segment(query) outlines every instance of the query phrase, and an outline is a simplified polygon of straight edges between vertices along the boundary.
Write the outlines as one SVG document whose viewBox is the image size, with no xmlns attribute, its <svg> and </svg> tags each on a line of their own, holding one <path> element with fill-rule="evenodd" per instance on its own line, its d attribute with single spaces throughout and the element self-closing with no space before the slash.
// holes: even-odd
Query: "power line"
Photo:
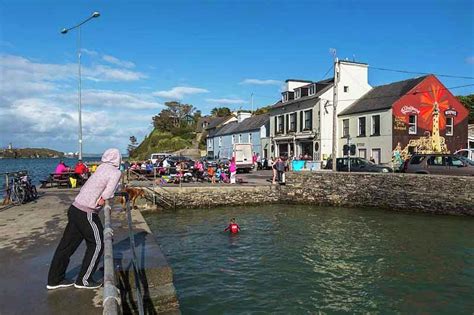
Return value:
<svg viewBox="0 0 474 315">
<path fill-rule="evenodd" d="M 461 76 L 442 74 L 430 73 L 420 72 L 416 72 L 403 70 L 384 68 L 380 67 L 368 66 L 371 68 L 377 70 L 387 71 L 403 73 L 410 74 L 415 74 L 428 75 L 432 74 L 437 76 L 440 77 L 456 78 L 465 79 L 474 79 L 474 77 L 465 76 Z"/>
<path fill-rule="evenodd" d="M 326 77 L 329 72 L 333 69 L 334 65 L 331 65 L 331 66 L 326 72 L 321 79 L 322 80 Z"/>
<path fill-rule="evenodd" d="M 427 92 L 432 92 L 433 90 L 434 89 L 429 89 L 431 90 L 419 91 L 417 90 L 413 92 L 409 92 L 402 94 L 395 94 L 378 96 L 370 97 L 363 97 L 355 99 L 350 99 L 338 100 L 339 102 L 346 101 L 357 101 L 363 98 L 364 99 L 377 99 L 391 97 L 397 96 L 400 97 L 407 95 L 414 95 Z M 466 85 L 455 86 L 451 87 L 441 88 L 438 90 L 449 90 L 467 87 L 474 86 L 474 84 L 468 84 Z M 329 101 L 331 100 L 323 99 Z"/>
</svg>

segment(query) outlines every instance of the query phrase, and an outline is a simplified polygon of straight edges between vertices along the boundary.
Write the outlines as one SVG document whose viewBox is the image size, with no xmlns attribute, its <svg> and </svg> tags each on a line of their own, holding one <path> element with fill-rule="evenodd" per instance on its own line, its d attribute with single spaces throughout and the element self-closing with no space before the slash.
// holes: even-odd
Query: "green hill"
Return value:
<svg viewBox="0 0 474 315">
<path fill-rule="evenodd" d="M 3 158 L 44 158 L 63 157 L 63 152 L 61 152 L 45 148 L 24 148 L 20 149 L 8 149 L 0 150 L 0 157 Z"/>
<path fill-rule="evenodd" d="M 182 149 L 190 147 L 192 144 L 192 137 L 183 137 L 183 135 L 179 136 L 178 135 L 174 136 L 171 132 L 162 132 L 155 129 L 142 141 L 139 146 L 135 149 L 130 157 L 131 159 L 146 160 L 150 158 L 151 153 L 164 152 L 173 152 Z"/>
</svg>

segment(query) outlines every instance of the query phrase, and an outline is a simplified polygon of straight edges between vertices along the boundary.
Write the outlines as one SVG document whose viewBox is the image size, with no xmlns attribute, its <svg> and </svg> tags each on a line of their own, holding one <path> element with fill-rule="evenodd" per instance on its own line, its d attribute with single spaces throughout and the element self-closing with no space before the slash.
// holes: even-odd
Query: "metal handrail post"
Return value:
<svg viewBox="0 0 474 315">
<path fill-rule="evenodd" d="M 111 227 L 111 208 L 108 199 L 105 204 L 104 211 L 105 220 L 104 225 L 104 281 L 103 298 L 104 296 L 103 305 L 103 314 L 112 315 L 121 314 L 121 300 L 119 290 L 116 286 L 114 265 L 113 248 L 113 231 Z"/>
</svg>

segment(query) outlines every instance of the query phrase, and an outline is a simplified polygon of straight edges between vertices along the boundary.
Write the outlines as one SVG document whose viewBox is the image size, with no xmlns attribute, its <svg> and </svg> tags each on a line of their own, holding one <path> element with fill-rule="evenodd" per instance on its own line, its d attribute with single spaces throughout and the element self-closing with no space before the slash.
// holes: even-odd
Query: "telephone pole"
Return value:
<svg viewBox="0 0 474 315">
<path fill-rule="evenodd" d="M 336 51 L 334 49 L 334 86 L 333 91 L 334 89 L 333 100 L 333 121 L 332 142 L 333 140 L 332 147 L 332 170 L 335 171 L 337 170 L 336 160 L 337 154 L 337 114 L 338 92 L 339 70 L 339 66 L 338 59 L 336 55 Z"/>
</svg>

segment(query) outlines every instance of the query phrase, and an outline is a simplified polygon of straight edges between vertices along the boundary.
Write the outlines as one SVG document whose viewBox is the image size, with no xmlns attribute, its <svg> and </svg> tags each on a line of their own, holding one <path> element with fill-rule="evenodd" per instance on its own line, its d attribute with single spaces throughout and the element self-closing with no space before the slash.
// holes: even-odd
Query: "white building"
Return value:
<svg viewBox="0 0 474 315">
<path fill-rule="evenodd" d="M 307 154 L 314 160 L 326 160 L 332 152 L 333 103 L 334 85 L 334 78 L 317 82 L 301 80 L 287 80 L 285 90 L 282 94 L 282 99 L 270 109 L 270 137 L 272 144 L 272 156 L 297 156 Z M 337 114 L 346 109 L 354 100 L 359 98 L 372 88 L 368 83 L 368 64 L 341 60 L 337 62 L 336 67 L 338 71 L 338 100 Z"/>
</svg>

